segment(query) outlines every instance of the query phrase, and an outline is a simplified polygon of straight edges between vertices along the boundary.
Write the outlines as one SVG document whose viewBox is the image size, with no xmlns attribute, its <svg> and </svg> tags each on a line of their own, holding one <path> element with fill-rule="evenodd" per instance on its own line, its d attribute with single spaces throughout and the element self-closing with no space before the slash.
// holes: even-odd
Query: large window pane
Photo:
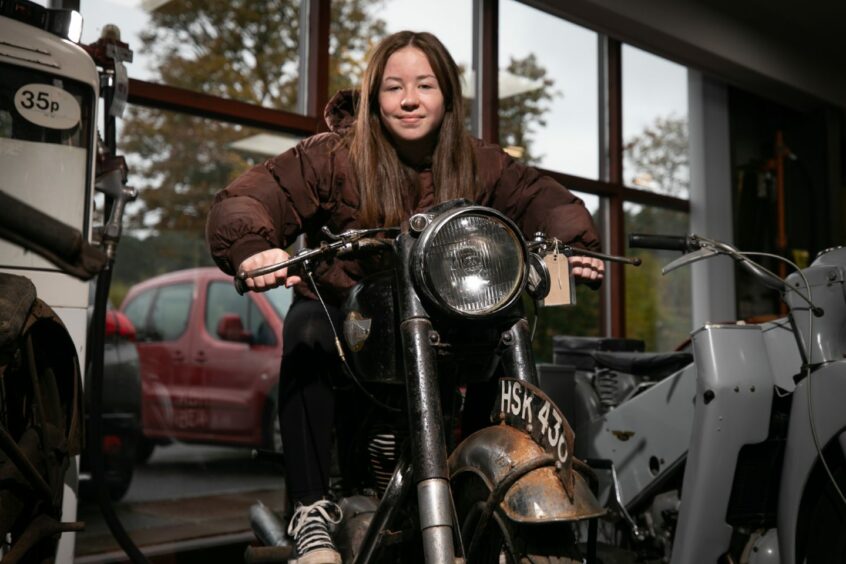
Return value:
<svg viewBox="0 0 846 564">
<path fill-rule="evenodd" d="M 642 258 L 641 267 L 625 267 L 626 337 L 645 340 L 647 350 L 669 351 L 674 349 L 689 336 L 692 322 L 690 268 L 678 269 L 665 276 L 661 275 L 661 267 L 680 255 L 676 252 L 641 249 L 630 249 L 626 255 Z M 639 233 L 670 235 L 686 235 L 688 231 L 688 215 L 684 213 L 651 207 L 626 204 L 624 208 L 626 234 Z"/>
<path fill-rule="evenodd" d="M 211 2 L 195 2 L 187 0 L 82 0 L 81 7 L 84 23 L 82 43 L 95 42 L 106 24 L 115 24 L 120 28 L 122 40 L 134 51 L 134 61 L 126 67 L 130 77 L 167 84 L 208 94 L 290 111 L 297 111 L 300 53 L 300 0 Z"/>
<path fill-rule="evenodd" d="M 138 329 L 136 371 L 118 372 L 108 363 L 104 371 L 105 388 L 131 390 L 132 378 L 140 382 L 139 415 L 143 435 L 136 437 L 138 458 L 127 492 L 115 507 L 134 541 L 143 546 L 249 531 L 249 506 L 257 500 L 278 511 L 285 509 L 279 465 L 252 458 L 251 449 L 271 446 L 281 349 L 281 318 L 267 297 L 271 292 L 241 297 L 244 328 L 253 337 L 242 341 L 219 338 L 205 306 L 220 299 L 206 294 L 209 278 L 229 295 L 236 296 L 230 278 L 223 275 L 213 266 L 204 239 L 205 220 L 214 194 L 246 169 L 289 148 L 298 140 L 265 131 L 176 113 L 130 106 L 122 123 L 117 152 L 126 156 L 130 171 L 129 184 L 140 189 L 140 199 L 131 207 L 131 218 L 118 247 L 110 301 L 119 308 L 131 286 L 166 273 L 155 289 L 138 296 L 125 312 Z M 92 499 L 84 498 L 78 512 L 88 526 L 77 538 L 77 558 L 114 551 L 117 547 Z M 115 397 L 104 393 L 104 413 L 113 413 Z M 291 290 L 279 289 L 275 302 L 290 303 Z M 114 384 L 117 377 L 126 379 L 126 385 Z M 234 562 L 243 552 L 236 557 L 220 557 Z M 175 272 L 194 268 L 183 275 Z M 132 517 L 145 514 L 143 521 Z"/>
<path fill-rule="evenodd" d="M 599 159 L 598 140 L 598 41 L 596 33 L 512 0 L 505 0 L 500 4 L 499 91 L 499 121 L 500 142 L 510 152 L 528 162 L 542 167 L 597 180 Z"/>
<path fill-rule="evenodd" d="M 601 292 L 590 289 L 587 285 L 578 284 L 576 288 L 576 304 L 569 306 L 562 306 L 550 307 L 540 309 L 533 342 L 533 347 L 536 359 L 540 362 L 552 362 L 553 358 L 552 344 L 554 336 L 559 335 L 590 336 L 599 336 L 601 327 L 600 314 L 600 300 Z M 599 197 L 588 194 L 573 192 L 583 199 L 595 222 L 599 226 Z"/>
<path fill-rule="evenodd" d="M 358 86 L 366 64 L 366 55 L 382 38 L 391 33 L 406 30 L 431 32 L 440 39 L 465 74 L 465 88 L 469 81 L 469 71 L 472 67 L 472 2 L 468 0 L 432 0 L 423 5 L 412 0 L 333 0 L 330 34 L 330 96 L 339 90 Z"/>
<path fill-rule="evenodd" d="M 131 223 L 121 243 L 112 290 L 113 302 L 119 304 L 128 286 L 151 276 L 178 269 L 212 264 L 204 240 L 204 228 L 209 207 L 215 194 L 246 169 L 295 145 L 299 139 L 290 136 L 183 114 L 130 105 L 122 123 L 117 152 L 126 156 L 130 171 L 130 184 L 140 190 L 139 198 L 131 208 Z"/>
<path fill-rule="evenodd" d="M 622 78 L 624 157 L 624 182 L 629 186 L 686 199 L 689 193 L 687 74 L 685 67 L 624 44 L 622 52 Z"/>
</svg>

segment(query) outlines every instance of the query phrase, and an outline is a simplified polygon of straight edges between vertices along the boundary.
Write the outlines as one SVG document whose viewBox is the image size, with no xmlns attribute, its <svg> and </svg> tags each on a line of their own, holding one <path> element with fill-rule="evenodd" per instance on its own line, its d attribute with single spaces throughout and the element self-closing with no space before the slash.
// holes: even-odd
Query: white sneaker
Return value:
<svg viewBox="0 0 846 564">
<path fill-rule="evenodd" d="M 320 500 L 306 507 L 298 503 L 288 526 L 288 535 L 293 538 L 296 546 L 298 557 L 294 562 L 298 564 L 342 564 L 341 556 L 335 547 L 329 532 L 330 526 L 340 523 L 342 516 L 342 511 L 337 504 L 328 500 Z"/>
</svg>

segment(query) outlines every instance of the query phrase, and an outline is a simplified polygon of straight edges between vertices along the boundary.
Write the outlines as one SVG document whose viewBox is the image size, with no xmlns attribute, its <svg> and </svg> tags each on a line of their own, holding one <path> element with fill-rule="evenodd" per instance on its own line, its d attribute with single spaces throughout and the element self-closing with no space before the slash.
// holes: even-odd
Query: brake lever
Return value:
<svg viewBox="0 0 846 564">
<path fill-rule="evenodd" d="M 685 254 L 669 263 L 662 268 L 662 275 L 665 275 L 672 271 L 692 263 L 695 262 L 706 259 L 721 253 L 715 248 L 709 246 L 707 247 L 703 247 L 690 253 Z"/>
<path fill-rule="evenodd" d="M 241 295 L 250 289 L 246 284 L 247 279 L 267 274 L 302 263 L 314 258 L 342 253 L 346 250 L 351 250 L 357 242 L 373 234 L 398 231 L 398 227 L 384 227 L 368 229 L 354 229 L 345 231 L 339 234 L 334 234 L 325 224 L 321 229 L 322 233 L 332 240 L 330 243 L 323 243 L 318 247 L 310 249 L 302 249 L 293 256 L 282 262 L 264 266 L 250 271 L 239 271 L 234 278 L 235 289 Z"/>
<path fill-rule="evenodd" d="M 350 231 L 344 232 L 340 234 L 335 234 L 330 230 L 328 226 L 325 225 L 321 227 L 321 232 L 331 240 L 335 241 L 339 240 L 350 233 Z"/>
<path fill-rule="evenodd" d="M 239 271 L 236 275 L 233 280 L 236 291 L 241 295 L 250 290 L 245 281 L 249 278 L 253 278 L 274 272 L 300 264 L 318 256 L 324 255 L 341 248 L 349 243 L 343 240 L 339 240 L 313 249 L 303 249 L 293 256 L 289 257 L 287 260 L 257 268 L 249 271 Z"/>
</svg>

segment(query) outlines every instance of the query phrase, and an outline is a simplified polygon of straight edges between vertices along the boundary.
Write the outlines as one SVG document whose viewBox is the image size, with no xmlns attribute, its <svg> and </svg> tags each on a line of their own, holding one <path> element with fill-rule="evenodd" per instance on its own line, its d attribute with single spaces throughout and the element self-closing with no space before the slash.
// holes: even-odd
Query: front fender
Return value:
<svg viewBox="0 0 846 564">
<path fill-rule="evenodd" d="M 49 369 L 52 373 L 55 380 L 55 391 L 59 397 L 48 396 L 41 392 L 47 402 L 42 409 L 47 409 L 46 417 L 63 432 L 62 440 L 67 439 L 66 446 L 49 445 L 49 448 L 66 448 L 71 456 L 80 454 L 83 441 L 82 377 L 75 345 L 62 320 L 54 310 L 40 299 L 36 299 L 31 309 L 21 332 L 22 338 L 31 337 L 36 362 L 39 367 L 39 374 Z M 60 440 L 58 436 L 53 436 L 53 440 Z"/>
<path fill-rule="evenodd" d="M 572 499 L 567 493 L 556 473 L 556 466 L 548 465 L 531 471 L 517 480 L 506 492 L 500 505 L 501 509 L 510 520 L 520 523 L 540 523 L 572 521 L 601 516 L 604 512 L 584 479 L 577 471 L 572 471 L 574 484 Z M 473 434 L 461 443 L 449 458 L 450 476 L 455 488 L 467 475 L 474 475 L 482 479 L 491 491 L 507 477 L 510 472 L 545 454 L 544 450 L 526 434 L 505 424 L 485 428 Z"/>
</svg>

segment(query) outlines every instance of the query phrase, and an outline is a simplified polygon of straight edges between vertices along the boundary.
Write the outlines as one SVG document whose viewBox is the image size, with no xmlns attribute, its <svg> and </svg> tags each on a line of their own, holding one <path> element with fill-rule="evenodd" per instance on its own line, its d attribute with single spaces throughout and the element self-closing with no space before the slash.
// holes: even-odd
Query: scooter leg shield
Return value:
<svg viewBox="0 0 846 564">
<path fill-rule="evenodd" d="M 518 523 L 538 523 L 565 522 L 591 518 L 604 514 L 604 510 L 596 499 L 584 478 L 577 471 L 572 470 L 572 496 L 568 494 L 558 476 L 555 465 L 549 464 L 532 470 L 519 477 L 506 491 L 499 505 L 504 514 L 511 520 Z M 503 424 L 482 429 L 469 437 L 458 446 L 449 458 L 449 466 L 454 488 L 460 487 L 460 481 L 470 473 L 482 479 L 491 491 L 510 478 L 510 474 L 516 469 L 525 467 L 545 455 L 544 450 L 528 435 L 512 427 Z"/>
</svg>

